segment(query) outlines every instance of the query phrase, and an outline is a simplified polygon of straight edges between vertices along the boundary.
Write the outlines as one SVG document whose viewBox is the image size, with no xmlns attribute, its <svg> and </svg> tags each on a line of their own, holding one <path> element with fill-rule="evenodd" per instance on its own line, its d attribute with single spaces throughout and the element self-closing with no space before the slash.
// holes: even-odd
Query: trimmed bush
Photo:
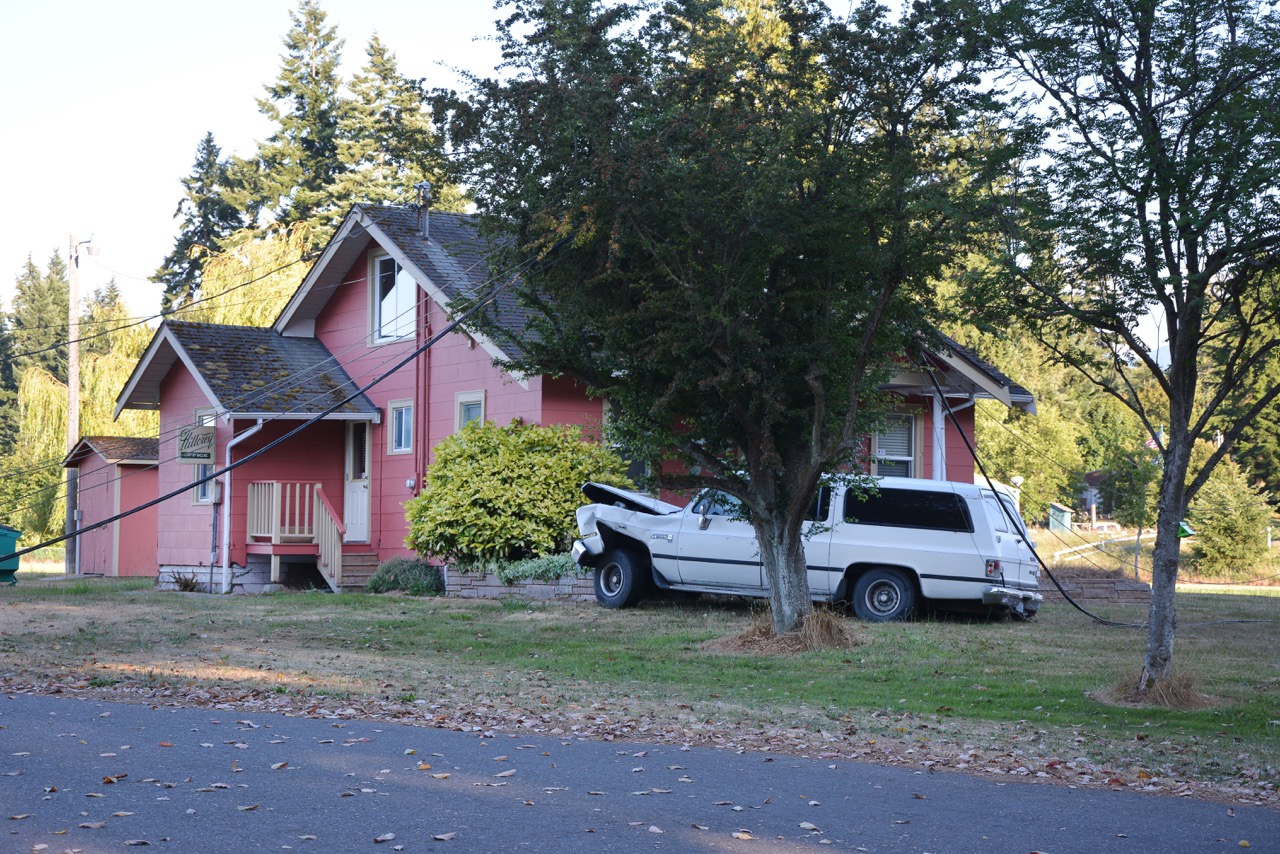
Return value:
<svg viewBox="0 0 1280 854">
<path fill-rule="evenodd" d="M 567 551 L 576 532 L 574 513 L 586 501 L 579 488 L 585 481 L 597 481 L 630 488 L 623 461 L 609 449 L 595 442 L 584 440 L 580 426 L 531 426 L 517 421 L 506 427 L 473 422 L 437 445 L 423 492 L 405 504 L 410 528 L 405 544 L 419 553 L 462 565 L 491 559 L 516 560 Z"/>
<path fill-rule="evenodd" d="M 444 591 L 444 584 L 439 568 L 414 558 L 396 557 L 381 563 L 366 585 L 366 592 L 377 594 L 397 590 L 416 596 L 435 596 L 442 595 Z"/>
</svg>

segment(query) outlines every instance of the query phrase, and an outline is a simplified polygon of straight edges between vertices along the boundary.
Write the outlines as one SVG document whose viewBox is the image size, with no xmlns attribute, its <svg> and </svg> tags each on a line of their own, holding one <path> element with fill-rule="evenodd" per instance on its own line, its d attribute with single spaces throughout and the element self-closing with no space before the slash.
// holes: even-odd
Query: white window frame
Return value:
<svg viewBox="0 0 1280 854">
<path fill-rule="evenodd" d="M 214 479 L 194 485 L 192 491 L 192 503 L 202 505 L 212 504 L 216 488 Z M 216 425 L 216 412 L 213 408 L 195 410 L 194 417 L 194 423 L 199 426 Z M 193 474 L 192 480 L 197 481 L 211 473 L 217 466 L 212 463 L 200 463 L 192 465 Z"/>
<path fill-rule="evenodd" d="M 416 329 L 417 300 L 418 288 L 417 284 L 398 262 L 390 255 L 383 254 L 372 257 L 370 261 L 368 296 L 368 310 L 370 333 L 370 341 L 374 344 L 390 343 L 403 340 L 413 335 Z M 392 264 L 396 281 L 393 290 L 406 283 L 410 286 L 410 306 L 402 309 L 393 328 L 397 334 L 388 335 L 383 333 L 382 301 L 381 294 L 382 273 L 384 264 Z M 404 276 L 404 282 L 400 281 L 400 276 Z"/>
<path fill-rule="evenodd" d="M 414 420 L 413 401 L 409 399 L 389 401 L 387 405 L 387 420 L 386 453 L 390 455 L 400 455 L 412 453 L 414 433 Z M 398 420 L 401 416 L 405 420 L 404 429 L 407 434 L 402 444 Z"/>
<path fill-rule="evenodd" d="M 919 444 L 917 434 L 917 420 L 914 415 L 903 413 L 896 413 L 889 416 L 889 420 L 905 422 L 909 444 L 907 455 L 892 455 L 882 452 L 880 445 L 880 431 L 873 436 L 872 459 L 873 457 L 872 474 L 879 475 L 881 461 L 897 464 L 905 464 L 908 472 L 904 475 L 893 475 L 895 476 L 916 477 L 917 468 L 916 453 Z"/>
<path fill-rule="evenodd" d="M 461 431 L 467 422 L 473 420 L 479 420 L 483 423 L 486 417 L 485 394 L 483 390 L 459 392 L 455 394 L 455 432 Z M 478 418 L 463 420 L 464 407 L 476 403 L 480 404 L 480 413 Z"/>
</svg>

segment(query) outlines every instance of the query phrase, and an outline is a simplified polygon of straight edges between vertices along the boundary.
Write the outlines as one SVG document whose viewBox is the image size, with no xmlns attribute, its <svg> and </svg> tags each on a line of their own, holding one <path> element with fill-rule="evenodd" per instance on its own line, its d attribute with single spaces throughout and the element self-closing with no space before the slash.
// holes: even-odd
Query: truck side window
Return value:
<svg viewBox="0 0 1280 854">
<path fill-rule="evenodd" d="M 852 490 L 846 492 L 844 520 L 851 523 L 972 533 L 973 524 L 967 507 L 963 499 L 951 492 L 881 488 L 874 494 L 867 494 Z"/>
</svg>

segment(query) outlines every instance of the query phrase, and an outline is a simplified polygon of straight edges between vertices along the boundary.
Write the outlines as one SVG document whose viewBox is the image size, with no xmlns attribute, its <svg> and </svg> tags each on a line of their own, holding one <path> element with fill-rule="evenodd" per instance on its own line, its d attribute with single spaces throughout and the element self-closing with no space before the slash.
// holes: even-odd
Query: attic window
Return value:
<svg viewBox="0 0 1280 854">
<path fill-rule="evenodd" d="M 411 276 L 392 258 L 383 256 L 374 261 L 373 287 L 371 313 L 373 339 L 379 342 L 397 340 L 412 334 L 415 328 L 417 286 Z"/>
</svg>

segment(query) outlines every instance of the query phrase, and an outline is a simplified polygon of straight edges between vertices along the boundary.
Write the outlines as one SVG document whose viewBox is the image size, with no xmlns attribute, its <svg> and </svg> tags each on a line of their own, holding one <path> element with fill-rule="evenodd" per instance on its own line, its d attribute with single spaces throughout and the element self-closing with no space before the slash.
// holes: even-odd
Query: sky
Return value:
<svg viewBox="0 0 1280 854">
<path fill-rule="evenodd" d="M 81 300 L 114 277 L 135 316 L 158 312 L 161 288 L 147 281 L 173 246 L 179 222 L 173 216 L 184 191 L 179 181 L 191 173 L 198 142 L 211 130 L 224 154 L 250 155 L 272 128 L 256 108 L 265 86 L 277 78 L 296 0 L 221 0 L 217 3 L 128 0 L 0 0 L 0 80 L 4 80 L 4 109 L 0 113 L 0 160 L 6 172 L 0 215 L 0 299 L 9 311 L 16 279 L 30 255 L 43 270 L 54 250 L 66 257 L 70 237 L 91 241 L 99 255 L 81 254 Z M 500 58 L 492 38 L 497 17 L 490 0 L 321 0 L 321 6 L 345 43 L 343 77 L 363 66 L 367 42 L 374 31 L 396 55 L 401 73 L 434 87 L 462 85 L 452 68 L 488 74 Z"/>
</svg>

